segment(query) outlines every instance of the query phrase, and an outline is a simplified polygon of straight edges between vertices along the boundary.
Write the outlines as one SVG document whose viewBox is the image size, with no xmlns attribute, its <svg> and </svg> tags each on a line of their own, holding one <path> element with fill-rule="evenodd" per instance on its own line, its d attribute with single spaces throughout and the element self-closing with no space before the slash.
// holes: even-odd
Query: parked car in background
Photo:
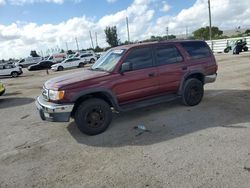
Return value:
<svg viewBox="0 0 250 188">
<path fill-rule="evenodd" d="M 17 66 L 19 66 L 23 68 L 27 68 L 29 66 L 33 64 L 35 64 L 43 60 L 43 58 L 41 57 L 27 57 L 29 58 L 22 59 L 18 62 L 14 64 Z"/>
<path fill-rule="evenodd" d="M 8 76 L 17 77 L 23 73 L 22 70 L 22 68 L 18 66 L 12 65 L 0 65 L 0 76 Z"/>
<path fill-rule="evenodd" d="M 44 85 L 42 94 L 37 99 L 36 104 L 42 119 L 52 121 L 60 122 L 68 121 L 73 117 L 79 129 L 84 133 L 91 135 L 99 134 L 107 129 L 112 120 L 112 111 L 116 111 L 120 112 L 145 107 L 151 105 L 165 102 L 176 99 L 181 98 L 184 105 L 191 106 L 197 105 L 201 102 L 204 92 L 204 85 L 208 83 L 215 82 L 217 75 L 217 71 L 218 67 L 213 53 L 209 47 L 204 41 L 188 40 L 180 41 L 169 41 L 144 43 L 121 46 L 111 49 L 101 56 L 92 67 L 88 69 L 49 80 Z"/>
<path fill-rule="evenodd" d="M 86 59 L 87 62 L 92 64 L 95 63 L 96 59 L 97 61 L 97 57 L 95 53 L 93 52 L 95 51 L 90 50 L 89 51 L 85 51 L 77 52 L 74 56 L 74 57 L 78 57 L 82 59 L 82 58 Z"/>
<path fill-rule="evenodd" d="M 46 61 L 42 61 L 36 64 L 31 65 L 27 68 L 29 71 L 42 70 L 47 69 L 51 69 L 51 66 L 55 64 L 53 61 L 45 60 Z"/>
<path fill-rule="evenodd" d="M 65 59 L 66 59 L 67 55 L 66 53 L 57 53 L 59 54 L 54 54 L 49 56 L 46 60 L 52 61 L 56 63 L 61 62 Z"/>
<path fill-rule="evenodd" d="M 5 92 L 5 88 L 3 84 L 3 83 L 0 82 L 0 96 L 4 94 Z"/>
<path fill-rule="evenodd" d="M 76 57 L 72 58 L 66 59 L 60 63 L 55 64 L 51 66 L 51 69 L 54 71 L 62 71 L 62 70 L 71 68 L 76 67 L 84 67 L 84 66 L 87 62 L 86 63 L 85 59 L 75 58 Z"/>
</svg>

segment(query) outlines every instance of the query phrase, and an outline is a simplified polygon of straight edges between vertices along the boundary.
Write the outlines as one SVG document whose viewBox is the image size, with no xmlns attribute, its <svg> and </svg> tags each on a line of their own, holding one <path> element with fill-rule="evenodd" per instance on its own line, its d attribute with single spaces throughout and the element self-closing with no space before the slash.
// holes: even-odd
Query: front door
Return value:
<svg viewBox="0 0 250 188">
<path fill-rule="evenodd" d="M 131 63 L 131 70 L 128 71 L 121 74 L 115 83 L 113 89 L 118 99 L 118 103 L 122 104 L 139 100 L 152 96 L 158 92 L 158 87 L 157 72 L 153 62 L 152 49 L 151 47 L 142 47 L 133 49 L 131 49 L 127 56 L 123 62 L 124 63 Z"/>
</svg>

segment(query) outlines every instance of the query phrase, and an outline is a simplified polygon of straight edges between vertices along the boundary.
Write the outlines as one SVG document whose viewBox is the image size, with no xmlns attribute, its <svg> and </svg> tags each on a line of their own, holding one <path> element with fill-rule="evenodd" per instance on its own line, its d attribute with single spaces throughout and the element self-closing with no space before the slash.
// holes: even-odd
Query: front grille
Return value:
<svg viewBox="0 0 250 188">
<path fill-rule="evenodd" d="M 44 87 L 43 86 L 42 94 L 43 98 L 47 101 L 49 100 L 49 90 Z"/>
</svg>

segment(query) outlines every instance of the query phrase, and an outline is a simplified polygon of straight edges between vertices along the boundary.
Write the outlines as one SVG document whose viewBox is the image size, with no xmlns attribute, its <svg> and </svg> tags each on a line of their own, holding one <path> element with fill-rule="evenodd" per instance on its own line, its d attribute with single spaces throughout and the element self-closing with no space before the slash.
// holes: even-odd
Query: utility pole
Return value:
<svg viewBox="0 0 250 188">
<path fill-rule="evenodd" d="M 77 47 L 77 51 L 79 51 L 79 47 L 77 37 L 75 37 L 75 39 Z"/>
<path fill-rule="evenodd" d="M 130 35 L 129 28 L 128 17 L 126 17 L 126 21 L 127 29 L 128 41 L 130 44 Z"/>
<path fill-rule="evenodd" d="M 168 34 L 169 30 L 169 29 L 170 28 L 166 27 L 167 39 L 168 41 L 169 37 Z"/>
<path fill-rule="evenodd" d="M 65 45 L 66 43 L 66 49 L 68 53 L 68 43 L 66 41 Z"/>
<path fill-rule="evenodd" d="M 96 48 L 98 46 L 97 33 L 98 32 L 95 32 L 96 44 Z"/>
<path fill-rule="evenodd" d="M 186 26 L 186 39 L 188 39 L 188 26 Z"/>
<path fill-rule="evenodd" d="M 92 36 L 91 31 L 89 31 L 91 43 L 93 50 L 94 48 L 94 46 Z"/>
<path fill-rule="evenodd" d="M 209 16 L 209 34 L 210 40 L 212 51 L 213 51 L 212 35 L 212 26 L 211 15 L 211 11 L 210 0 L 208 0 L 208 4 Z"/>
</svg>

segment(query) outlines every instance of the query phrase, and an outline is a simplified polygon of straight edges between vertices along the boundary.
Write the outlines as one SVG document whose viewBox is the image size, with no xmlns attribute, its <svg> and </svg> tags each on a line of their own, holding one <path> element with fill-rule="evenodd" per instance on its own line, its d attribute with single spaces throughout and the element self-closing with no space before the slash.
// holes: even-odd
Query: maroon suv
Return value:
<svg viewBox="0 0 250 188">
<path fill-rule="evenodd" d="M 142 43 L 116 47 L 109 50 L 90 68 L 71 74 L 51 79 L 44 84 L 42 95 L 37 98 L 36 104 L 42 119 L 44 120 L 60 122 L 69 121 L 70 117 L 74 118 L 77 125 L 82 132 L 91 135 L 96 135 L 106 130 L 112 119 L 112 111 L 124 111 L 164 102 L 180 97 L 185 105 L 192 106 L 199 104 L 202 99 L 204 91 L 204 84 L 216 81 L 217 72 L 217 65 L 213 54 L 208 45 L 203 41 L 163 41 L 165 42 Z"/>
</svg>

